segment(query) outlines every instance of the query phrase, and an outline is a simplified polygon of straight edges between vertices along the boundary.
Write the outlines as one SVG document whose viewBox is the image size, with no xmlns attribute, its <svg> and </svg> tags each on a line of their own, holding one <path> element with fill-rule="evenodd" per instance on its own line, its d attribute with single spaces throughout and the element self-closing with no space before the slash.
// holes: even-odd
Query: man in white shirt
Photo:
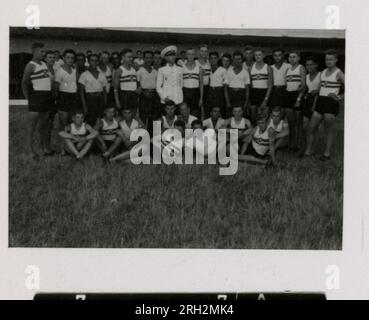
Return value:
<svg viewBox="0 0 369 320">
<path fill-rule="evenodd" d="M 228 114 L 225 116 L 230 117 L 232 112 L 232 107 L 242 107 L 245 113 L 247 108 L 248 103 L 249 91 L 250 79 L 248 71 L 242 67 L 242 51 L 235 51 L 233 55 L 233 65 L 228 70 L 228 79 L 226 84 L 226 88 L 228 91 L 228 95 L 225 97 L 228 99 L 227 104 L 231 108 L 227 108 Z"/>
<path fill-rule="evenodd" d="M 190 113 L 190 109 L 187 104 L 187 103 L 183 102 L 179 107 L 179 110 L 180 114 L 179 119 L 183 120 L 185 123 L 186 128 L 190 129 L 191 127 L 192 122 L 198 118 L 191 114 Z"/>
<path fill-rule="evenodd" d="M 210 80 L 210 84 L 208 96 L 206 103 L 205 110 L 205 117 L 208 117 L 212 108 L 218 106 L 221 110 L 222 116 L 225 117 L 225 86 L 227 82 L 227 70 L 223 67 L 218 64 L 219 60 L 219 56 L 218 52 L 211 52 L 209 55 L 209 59 L 211 67 Z"/>
<path fill-rule="evenodd" d="M 108 84 L 105 76 L 102 72 L 98 70 L 99 58 L 98 54 L 91 54 L 88 61 L 89 65 L 88 70 L 82 73 L 78 81 L 81 87 L 80 95 L 84 112 L 87 113 L 86 122 L 90 124 L 91 126 L 95 126 L 97 119 L 103 117 L 105 107 L 107 103 L 107 93 L 106 89 Z"/>
<path fill-rule="evenodd" d="M 177 106 L 183 102 L 183 94 L 182 90 L 183 84 L 183 72 L 182 68 L 176 65 L 175 62 L 177 51 L 177 47 L 173 46 L 169 46 L 162 50 L 161 55 L 166 60 L 167 64 L 159 69 L 157 78 L 156 89 L 160 97 L 161 103 L 164 105 L 167 101 L 172 100 Z"/>
<path fill-rule="evenodd" d="M 156 91 L 156 83 L 158 71 L 153 67 L 153 51 L 144 51 L 143 55 L 144 61 L 144 65 L 140 67 L 137 72 L 138 90 L 140 94 L 140 103 L 139 112 L 141 120 L 143 121 L 150 132 L 152 132 L 153 123 L 152 122 L 157 119 L 160 115 L 160 106 L 159 99 L 158 95 Z"/>
</svg>

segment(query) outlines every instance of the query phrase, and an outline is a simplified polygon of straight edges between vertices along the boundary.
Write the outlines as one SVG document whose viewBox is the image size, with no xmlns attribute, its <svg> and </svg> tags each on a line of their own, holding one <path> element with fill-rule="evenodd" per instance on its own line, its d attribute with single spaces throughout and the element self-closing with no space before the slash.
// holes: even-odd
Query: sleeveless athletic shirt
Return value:
<svg viewBox="0 0 369 320">
<path fill-rule="evenodd" d="M 51 79 L 50 75 L 49 70 L 45 62 L 41 61 L 41 65 L 33 61 L 29 62 L 34 66 L 34 70 L 32 72 L 30 76 L 30 78 L 33 88 L 34 91 L 51 91 Z"/>
<path fill-rule="evenodd" d="M 252 85 L 253 88 L 260 89 L 267 89 L 268 85 L 268 66 L 266 63 L 259 71 L 256 67 L 256 63 L 255 62 L 252 66 L 250 74 Z"/>
<path fill-rule="evenodd" d="M 183 70 L 183 87 L 186 88 L 199 88 L 199 84 L 200 68 L 198 64 L 195 64 L 195 67 L 191 70 L 187 68 L 186 64 L 185 64 L 182 66 Z"/>
<path fill-rule="evenodd" d="M 280 121 L 277 126 L 274 124 L 272 119 L 271 118 L 267 127 L 267 129 L 272 128 L 278 133 L 280 133 L 283 129 L 284 124 L 284 120 L 280 120 Z"/>
<path fill-rule="evenodd" d="M 317 90 L 319 89 L 320 79 L 321 75 L 319 71 L 315 76 L 313 80 L 311 82 L 310 77 L 310 76 L 308 73 L 306 76 L 306 85 L 308 89 L 308 93 L 310 93 L 315 90 Z"/>
<path fill-rule="evenodd" d="M 291 67 L 290 64 L 283 62 L 283 63 L 279 69 L 274 65 L 272 65 L 273 75 L 273 85 L 276 86 L 285 86 L 286 84 L 286 73 L 288 69 L 289 68 Z"/>
<path fill-rule="evenodd" d="M 119 128 L 119 125 L 115 117 L 110 125 L 106 120 L 102 118 L 102 123 L 103 125 L 100 130 L 100 135 L 102 136 L 103 140 L 114 140 L 116 137 L 117 132 Z"/>
<path fill-rule="evenodd" d="M 239 129 L 243 130 L 248 129 L 248 126 L 245 118 L 242 118 L 240 122 L 238 123 L 237 124 L 234 118 L 235 117 L 232 117 L 230 123 L 230 127 L 233 129 Z"/>
<path fill-rule="evenodd" d="M 120 89 L 126 91 L 135 91 L 137 88 L 137 77 L 135 69 L 132 66 L 129 71 L 128 69 L 127 69 L 122 66 L 120 66 L 120 67 L 122 71 L 120 78 Z"/>
<path fill-rule="evenodd" d="M 207 60 L 205 64 L 201 64 L 198 59 L 197 61 L 196 59 L 197 64 L 202 68 L 203 72 L 203 84 L 204 86 L 209 85 L 210 81 L 211 66 L 210 65 L 209 61 Z"/>
<path fill-rule="evenodd" d="M 106 66 L 106 70 L 104 71 L 99 67 L 97 68 L 100 72 L 104 74 L 107 80 L 107 87 L 106 85 L 107 92 L 109 92 L 111 87 L 112 81 L 112 72 L 109 66 Z"/>
<path fill-rule="evenodd" d="M 265 132 L 261 132 L 259 127 L 258 126 L 252 138 L 252 145 L 256 152 L 261 155 L 265 155 L 268 152 L 269 148 L 269 143 L 268 130 L 265 130 Z"/>
<path fill-rule="evenodd" d="M 74 123 L 71 123 L 71 127 L 70 125 L 71 130 L 71 132 L 70 130 L 71 135 L 76 136 L 86 136 L 87 134 L 86 124 L 84 123 L 83 122 L 80 128 L 77 128 Z"/>
<path fill-rule="evenodd" d="M 292 68 L 290 68 L 288 69 L 286 75 L 286 90 L 289 91 L 297 91 L 301 83 L 301 76 L 300 72 L 301 68 L 301 65 L 298 65 L 293 71 Z"/>
<path fill-rule="evenodd" d="M 132 132 L 134 130 L 139 128 L 139 124 L 137 120 L 133 118 L 130 126 L 128 126 L 125 120 L 123 120 L 120 122 L 120 126 L 122 130 L 125 137 L 129 139 Z"/>
<path fill-rule="evenodd" d="M 162 116 L 162 122 L 163 128 L 168 129 L 173 129 L 174 127 L 174 123 L 177 119 L 177 117 L 175 114 L 173 121 L 171 125 L 170 126 L 165 116 Z"/>
<path fill-rule="evenodd" d="M 320 90 L 319 95 L 322 96 L 327 96 L 331 93 L 337 94 L 338 95 L 340 90 L 341 84 L 342 83 L 337 80 L 337 74 L 341 70 L 337 68 L 337 70 L 333 72 L 330 76 L 326 76 L 328 69 L 326 69 L 321 73 L 320 84 Z"/>
</svg>

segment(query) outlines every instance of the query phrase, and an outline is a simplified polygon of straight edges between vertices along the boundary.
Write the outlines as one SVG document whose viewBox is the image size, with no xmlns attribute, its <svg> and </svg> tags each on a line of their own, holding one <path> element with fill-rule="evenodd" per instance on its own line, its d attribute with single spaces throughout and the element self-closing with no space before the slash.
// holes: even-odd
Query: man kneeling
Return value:
<svg viewBox="0 0 369 320">
<path fill-rule="evenodd" d="M 98 133 L 97 131 L 93 129 L 90 125 L 84 122 L 85 117 L 82 110 L 78 110 L 73 113 L 72 119 L 72 123 L 66 126 L 63 131 L 59 132 L 59 136 L 63 139 L 63 146 L 67 152 L 71 153 L 75 156 L 77 160 L 82 159 L 88 152 L 91 148 L 94 140 Z"/>
</svg>

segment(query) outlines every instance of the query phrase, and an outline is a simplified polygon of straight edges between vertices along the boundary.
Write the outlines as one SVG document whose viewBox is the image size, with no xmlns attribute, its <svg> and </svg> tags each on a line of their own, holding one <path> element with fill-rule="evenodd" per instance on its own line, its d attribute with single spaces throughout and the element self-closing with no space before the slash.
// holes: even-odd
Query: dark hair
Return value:
<svg viewBox="0 0 369 320">
<path fill-rule="evenodd" d="M 241 51 L 240 50 L 236 50 L 233 54 L 233 58 L 237 56 L 241 57 L 242 59 L 243 57 L 243 55 Z"/>
<path fill-rule="evenodd" d="M 167 106 L 175 106 L 175 102 L 173 100 L 169 100 L 164 104 Z"/>
<path fill-rule="evenodd" d="M 93 53 L 88 56 L 88 60 L 89 62 L 92 57 L 97 57 L 95 58 L 99 59 L 99 55 L 94 53 Z"/>
<path fill-rule="evenodd" d="M 72 49 L 66 49 L 63 53 L 63 57 L 67 55 L 66 54 L 70 53 L 71 54 L 76 55 L 75 51 Z"/>
<path fill-rule="evenodd" d="M 201 48 L 199 49 L 204 48 L 208 49 L 209 48 L 207 44 L 203 44 L 198 47 Z"/>
<path fill-rule="evenodd" d="M 149 54 L 153 55 L 154 54 L 153 51 L 149 50 L 147 50 L 143 52 L 143 57 L 144 57 Z"/>
<path fill-rule="evenodd" d="M 183 50 L 179 53 L 181 54 L 186 53 L 186 50 L 184 50 Z M 187 49 L 187 50 L 191 50 L 193 48 L 191 48 Z"/>
<path fill-rule="evenodd" d="M 264 53 L 264 50 L 260 47 L 255 48 L 253 51 L 256 52 L 260 52 Z"/>
<path fill-rule="evenodd" d="M 219 53 L 217 51 L 213 51 L 209 53 L 209 57 L 212 56 L 217 56 L 215 57 L 219 58 Z"/>
<path fill-rule="evenodd" d="M 107 51 L 103 51 L 101 52 L 100 53 L 100 57 L 104 54 L 108 54 L 106 55 L 110 56 L 110 53 Z"/>
<path fill-rule="evenodd" d="M 82 115 L 85 116 L 85 114 L 83 110 L 81 109 L 76 109 L 72 114 L 72 116 L 78 115 Z"/>
<path fill-rule="evenodd" d="M 121 55 L 123 56 L 128 53 L 132 53 L 132 49 L 128 48 L 126 48 L 121 51 Z"/>
<path fill-rule="evenodd" d="M 334 49 L 330 49 L 326 51 L 325 50 L 325 55 L 332 55 L 336 57 L 337 59 L 338 57 L 338 52 Z"/>
<path fill-rule="evenodd" d="M 202 123 L 201 120 L 197 119 L 193 120 L 191 123 L 191 127 L 195 126 L 196 125 L 201 125 L 202 127 Z"/>
<path fill-rule="evenodd" d="M 76 54 L 76 58 L 79 57 L 83 57 L 85 60 L 86 56 L 84 53 L 80 52 L 79 52 L 77 53 Z"/>
<path fill-rule="evenodd" d="M 232 58 L 231 54 L 227 53 L 224 53 L 222 56 L 222 58 L 229 58 L 227 59 L 232 60 Z"/>
<path fill-rule="evenodd" d="M 294 53 L 295 54 L 299 56 L 300 58 L 300 51 L 296 49 L 293 49 L 289 51 L 289 55 Z"/>
<path fill-rule="evenodd" d="M 50 50 L 47 50 L 45 53 L 46 56 L 52 54 L 54 55 L 54 51 Z"/>
<path fill-rule="evenodd" d="M 114 109 L 114 112 L 116 110 L 115 106 L 111 105 L 107 104 L 109 105 L 106 105 L 104 109 L 107 110 Z"/>
<path fill-rule="evenodd" d="M 111 53 L 111 56 L 116 55 L 118 55 L 119 57 L 120 53 L 116 51 L 115 51 Z"/>
<path fill-rule="evenodd" d="M 44 48 L 44 43 L 38 42 L 34 42 L 36 43 L 32 43 L 31 48 L 33 50 L 40 48 Z"/>
<path fill-rule="evenodd" d="M 305 60 L 305 62 L 310 61 L 315 62 L 313 63 L 317 64 L 317 60 L 316 57 L 312 56 L 308 56 Z"/>
<path fill-rule="evenodd" d="M 254 47 L 250 45 L 246 45 L 244 51 L 254 51 Z"/>
<path fill-rule="evenodd" d="M 59 50 L 55 50 L 54 53 L 60 53 L 60 51 Z"/>
<path fill-rule="evenodd" d="M 152 53 L 155 55 L 160 55 L 161 57 L 161 52 L 159 50 L 156 50 Z"/>
<path fill-rule="evenodd" d="M 143 52 L 141 50 L 137 50 L 136 53 L 136 54 L 141 53 Z"/>
<path fill-rule="evenodd" d="M 277 52 L 281 52 L 283 56 L 283 54 L 286 52 L 281 48 L 275 48 L 277 49 L 273 49 L 272 54 L 276 53 Z"/>
<path fill-rule="evenodd" d="M 184 121 L 180 119 L 179 119 L 175 121 L 174 122 L 174 126 L 178 126 L 182 128 L 183 129 L 185 129 L 186 125 Z"/>
<path fill-rule="evenodd" d="M 272 112 L 277 112 L 281 113 L 282 111 L 280 106 L 275 106 L 273 107 L 271 112 L 274 113 Z"/>
</svg>

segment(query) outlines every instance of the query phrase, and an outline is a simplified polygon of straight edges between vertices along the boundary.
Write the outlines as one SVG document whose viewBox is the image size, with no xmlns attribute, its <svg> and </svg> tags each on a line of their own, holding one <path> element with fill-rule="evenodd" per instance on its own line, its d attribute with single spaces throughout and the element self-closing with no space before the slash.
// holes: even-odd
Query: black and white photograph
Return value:
<svg viewBox="0 0 369 320">
<path fill-rule="evenodd" d="M 212 28 L 55 27 L 43 26 L 37 30 L 14 26 L 9 28 L 9 247 L 62 248 L 145 248 L 341 250 L 343 229 L 343 183 L 345 92 L 345 30 Z M 191 156 L 205 145 L 215 151 L 202 150 L 203 162 L 181 156 L 195 140 Z"/>
</svg>

